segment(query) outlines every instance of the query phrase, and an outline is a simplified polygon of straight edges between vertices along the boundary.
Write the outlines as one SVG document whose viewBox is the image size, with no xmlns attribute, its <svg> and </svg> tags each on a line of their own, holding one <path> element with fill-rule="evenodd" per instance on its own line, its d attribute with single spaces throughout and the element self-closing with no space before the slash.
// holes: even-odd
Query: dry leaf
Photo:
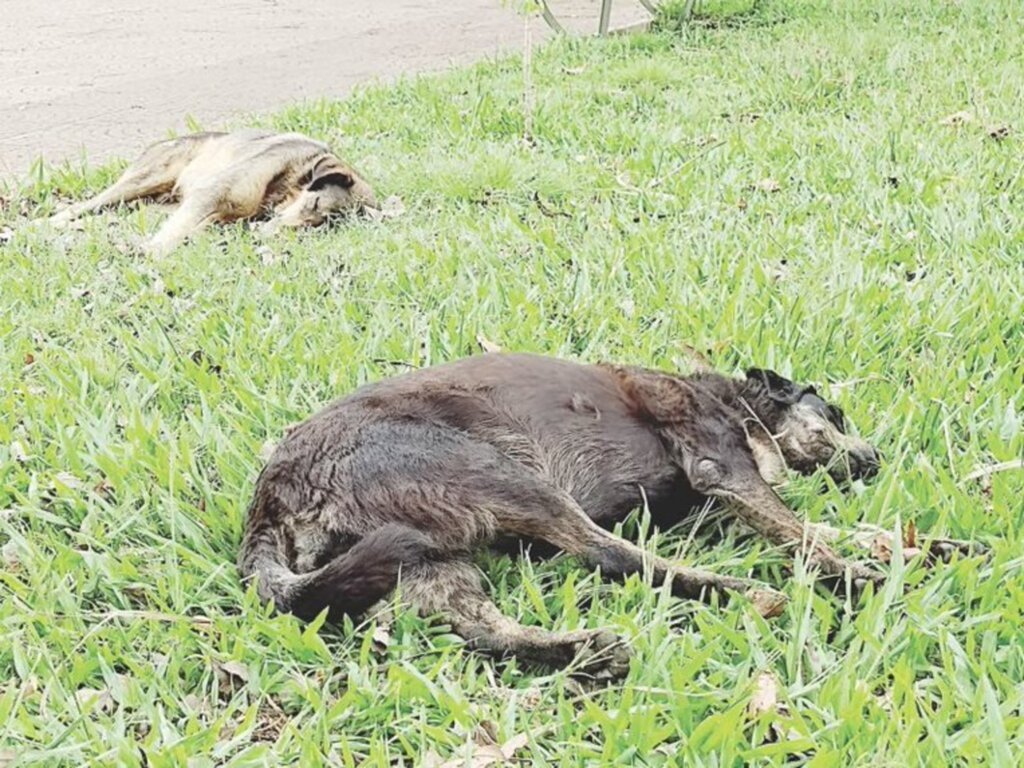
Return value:
<svg viewBox="0 0 1024 768">
<path fill-rule="evenodd" d="M 571 75 L 577 75 L 581 74 L 586 71 L 586 68 L 581 66 L 581 67 L 572 68 L 568 67 L 563 67 L 563 73 Z"/>
<path fill-rule="evenodd" d="M 789 711 L 785 703 L 779 701 L 779 687 L 777 679 L 772 673 L 766 671 L 758 674 L 755 680 L 754 689 L 748 704 L 748 713 L 752 720 L 769 713 L 784 718 L 788 717 Z M 799 739 L 800 735 L 797 731 L 785 727 L 783 722 L 777 717 L 770 720 L 770 727 L 765 736 L 765 741 L 771 743 Z"/>
<path fill-rule="evenodd" d="M 38 678 L 34 675 L 32 675 L 22 683 L 20 690 L 23 698 L 30 698 L 36 695 L 40 689 Z"/>
<path fill-rule="evenodd" d="M 496 353 L 502 351 L 502 347 L 486 338 L 483 334 L 478 334 L 476 339 L 482 350 L 486 353 Z"/>
<path fill-rule="evenodd" d="M 104 476 L 93 488 L 93 492 L 102 497 L 108 500 L 112 499 L 114 495 L 114 487 Z"/>
<path fill-rule="evenodd" d="M 28 456 L 23 445 L 19 440 L 16 440 L 11 443 L 9 448 L 12 458 L 19 463 L 23 463 L 27 460 Z"/>
<path fill-rule="evenodd" d="M 406 209 L 404 203 L 400 197 L 393 195 L 385 199 L 381 207 L 381 213 L 386 218 L 392 218 L 400 216 L 405 213 Z"/>
<path fill-rule="evenodd" d="M 478 725 L 474 738 L 477 744 L 483 746 L 497 744 L 500 736 L 497 724 L 493 721 L 489 720 L 483 720 Z"/>
<path fill-rule="evenodd" d="M 271 439 L 267 439 L 262 445 L 260 451 L 260 457 L 264 463 L 269 461 L 277 445 L 277 442 Z"/>
<path fill-rule="evenodd" d="M 236 690 L 243 687 L 249 680 L 249 671 L 246 665 L 234 660 L 225 662 L 215 662 L 215 669 L 218 679 L 218 688 L 221 695 L 228 698 Z"/>
<path fill-rule="evenodd" d="M 0 549 L 0 561 L 7 570 L 12 570 L 20 566 L 19 547 L 15 541 L 9 540 Z"/>
<path fill-rule="evenodd" d="M 372 636 L 372 641 L 374 645 L 374 650 L 380 653 L 385 652 L 390 644 L 391 637 L 388 625 L 378 625 L 374 630 Z"/>
<path fill-rule="evenodd" d="M 246 665 L 238 661 L 231 660 L 231 661 L 216 664 L 218 669 L 231 677 L 239 679 L 242 682 L 249 682 L 249 671 Z"/>
<path fill-rule="evenodd" d="M 269 697 L 258 709 L 256 725 L 252 733 L 253 741 L 275 743 L 279 738 L 289 721 L 289 717 L 275 700 Z"/>
<path fill-rule="evenodd" d="M 776 711 L 778 703 L 778 684 L 774 675 L 769 672 L 760 672 L 756 679 L 753 693 L 748 704 L 748 712 L 753 717 L 757 717 L 764 713 Z"/>
<path fill-rule="evenodd" d="M 260 256 L 262 264 L 266 266 L 271 266 L 277 264 L 282 260 L 280 255 L 268 246 L 266 245 L 261 245 L 256 249 L 256 253 Z"/>
<path fill-rule="evenodd" d="M 691 345 L 682 342 L 679 346 L 687 359 L 690 369 L 696 372 L 709 372 L 714 370 L 714 367 L 707 355 Z"/>
<path fill-rule="evenodd" d="M 940 122 L 940 124 L 948 126 L 959 127 L 973 122 L 974 118 L 973 114 L 967 111 L 960 111 L 943 118 Z"/>
<path fill-rule="evenodd" d="M 474 745 L 468 763 L 471 768 L 483 768 L 513 760 L 517 751 L 528 744 L 529 738 L 527 734 L 521 733 L 510 738 L 500 745 L 491 743 Z M 459 756 L 443 763 L 437 764 L 437 768 L 464 768 L 467 764 L 465 756 Z M 427 764 L 427 758 L 425 757 L 423 764 Z"/>
<path fill-rule="evenodd" d="M 911 520 L 907 525 L 904 534 L 904 548 L 917 548 L 916 534 L 917 534 L 915 521 Z"/>
<path fill-rule="evenodd" d="M 0 750 L 0 768 L 7 768 L 7 766 L 13 765 L 19 756 L 19 754 L 16 750 L 4 748 Z"/>
<path fill-rule="evenodd" d="M 1009 125 L 1005 124 L 993 124 L 986 127 L 986 132 L 989 138 L 999 141 L 1003 140 L 1009 137 L 1011 129 Z"/>
<path fill-rule="evenodd" d="M 370 218 L 376 221 L 389 218 L 395 218 L 404 214 L 406 210 L 404 203 L 398 196 L 392 195 L 385 199 L 379 207 L 368 207 L 364 210 Z"/>
<path fill-rule="evenodd" d="M 624 188 L 634 190 L 639 189 L 632 183 L 631 175 L 628 171 L 624 171 L 616 176 L 616 180 L 619 185 Z"/>
<path fill-rule="evenodd" d="M 894 535 L 887 532 L 879 532 L 870 539 L 868 546 L 873 557 L 885 564 L 891 563 L 893 557 Z M 915 524 L 909 524 L 905 533 L 905 544 L 900 545 L 903 561 L 909 561 L 921 553 L 921 549 L 917 545 L 917 534 Z"/>
<path fill-rule="evenodd" d="M 1014 470 L 1019 470 L 1024 469 L 1024 459 L 1019 458 L 1004 462 L 977 468 L 964 477 L 963 481 L 969 481 L 989 476 L 991 474 Z"/>
<path fill-rule="evenodd" d="M 503 743 L 501 749 L 506 759 L 511 760 L 515 755 L 518 750 L 528 745 L 529 741 L 529 736 L 525 733 L 519 733 Z"/>
<path fill-rule="evenodd" d="M 781 282 L 789 278 L 789 268 L 787 260 L 783 259 L 771 267 L 769 271 L 769 275 L 774 282 Z"/>
<path fill-rule="evenodd" d="M 692 142 L 699 148 L 718 143 L 720 140 L 717 134 L 712 133 L 708 135 L 698 137 Z"/>
<path fill-rule="evenodd" d="M 75 475 L 69 472 L 63 471 L 55 475 L 54 480 L 69 489 L 75 490 L 81 488 L 83 484 Z"/>
<path fill-rule="evenodd" d="M 892 540 L 891 535 L 885 533 L 877 535 L 872 539 L 870 549 L 872 556 L 882 563 L 890 563 L 892 559 Z"/>
<path fill-rule="evenodd" d="M 773 178 L 770 177 L 759 180 L 754 186 L 754 188 L 760 191 L 768 193 L 774 193 L 780 191 L 781 187 L 778 181 Z"/>
<path fill-rule="evenodd" d="M 114 700 L 108 690 L 84 687 L 77 690 L 75 694 L 79 707 L 85 710 L 97 711 L 105 713 L 110 712 L 114 706 Z"/>
<path fill-rule="evenodd" d="M 6 243 L 13 239 L 14 231 L 10 227 L 6 227 L 0 228 L 0 244 Z"/>
<path fill-rule="evenodd" d="M 200 716 L 204 716 L 210 713 L 210 708 L 208 702 L 204 699 L 194 694 L 187 694 L 183 701 L 184 706 L 193 713 Z"/>
<path fill-rule="evenodd" d="M 534 686 L 523 692 L 520 697 L 520 702 L 524 709 L 531 710 L 535 710 L 540 704 L 542 700 L 542 694 L 539 688 Z"/>
</svg>

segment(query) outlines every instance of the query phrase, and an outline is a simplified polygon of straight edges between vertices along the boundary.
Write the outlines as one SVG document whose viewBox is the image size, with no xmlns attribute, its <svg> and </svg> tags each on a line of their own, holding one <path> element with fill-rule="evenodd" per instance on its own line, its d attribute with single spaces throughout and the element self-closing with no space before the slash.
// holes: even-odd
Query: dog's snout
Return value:
<svg viewBox="0 0 1024 768">
<path fill-rule="evenodd" d="M 856 479 L 867 479 L 877 475 L 881 462 L 881 455 L 874 447 L 867 444 L 855 447 L 850 453 L 850 464 L 852 476 Z"/>
</svg>

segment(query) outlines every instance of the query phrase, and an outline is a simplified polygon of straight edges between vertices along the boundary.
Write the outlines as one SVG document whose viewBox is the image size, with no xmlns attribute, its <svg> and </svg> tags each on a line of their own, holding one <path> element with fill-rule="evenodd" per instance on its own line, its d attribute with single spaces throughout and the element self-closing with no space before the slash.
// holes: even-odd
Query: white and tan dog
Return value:
<svg viewBox="0 0 1024 768">
<path fill-rule="evenodd" d="M 145 246 L 146 252 L 157 255 L 167 254 L 208 223 L 267 217 L 266 231 L 287 227 L 317 226 L 333 215 L 377 207 L 371 186 L 351 167 L 336 157 L 327 145 L 298 133 L 279 134 L 250 129 L 229 133 L 205 132 L 159 142 L 146 149 L 112 186 L 88 200 L 70 206 L 49 219 L 53 225 L 65 225 L 84 214 L 138 199 L 150 199 L 179 205 Z"/>
</svg>

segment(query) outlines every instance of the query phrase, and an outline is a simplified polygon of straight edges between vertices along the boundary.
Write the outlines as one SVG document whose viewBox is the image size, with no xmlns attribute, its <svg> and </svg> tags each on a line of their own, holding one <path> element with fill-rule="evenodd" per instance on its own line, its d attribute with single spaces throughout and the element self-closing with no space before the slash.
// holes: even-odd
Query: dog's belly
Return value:
<svg viewBox="0 0 1024 768">
<path fill-rule="evenodd" d="M 655 523 L 662 527 L 673 525 L 706 502 L 706 498 L 691 487 L 682 472 L 666 466 L 652 466 L 635 472 L 626 480 L 621 466 L 594 467 L 593 482 L 569 491 L 591 519 L 608 528 L 623 520 L 634 510 L 646 507 Z M 608 483 L 604 479 L 618 474 L 619 479 L 614 483 Z"/>
</svg>

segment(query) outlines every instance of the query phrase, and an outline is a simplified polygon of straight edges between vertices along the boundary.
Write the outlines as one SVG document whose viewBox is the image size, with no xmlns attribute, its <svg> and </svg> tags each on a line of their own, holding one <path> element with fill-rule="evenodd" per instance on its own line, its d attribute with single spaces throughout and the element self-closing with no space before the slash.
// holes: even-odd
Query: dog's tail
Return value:
<svg viewBox="0 0 1024 768">
<path fill-rule="evenodd" d="M 317 616 L 324 608 L 329 608 L 329 618 L 338 619 L 342 614 L 359 615 L 396 588 L 401 570 L 426 561 L 432 554 L 431 542 L 425 534 L 399 524 L 387 524 L 367 535 L 350 549 L 314 571 L 297 575 L 283 562 L 272 526 L 258 524 L 269 517 L 252 508 L 249 513 L 258 512 L 254 520 L 258 525 L 247 530 L 242 545 L 238 564 L 243 578 L 256 576 L 258 594 L 265 600 L 272 600 L 277 610 L 309 620 Z M 259 496 L 253 506 L 260 504 Z"/>
</svg>

